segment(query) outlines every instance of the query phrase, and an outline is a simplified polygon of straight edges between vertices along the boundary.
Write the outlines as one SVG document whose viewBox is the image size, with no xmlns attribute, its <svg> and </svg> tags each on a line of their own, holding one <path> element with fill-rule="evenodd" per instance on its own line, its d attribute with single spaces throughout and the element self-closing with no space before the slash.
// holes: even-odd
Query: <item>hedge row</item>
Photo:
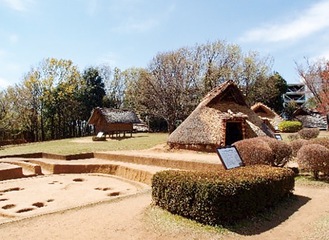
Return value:
<svg viewBox="0 0 329 240">
<path fill-rule="evenodd" d="M 258 165 L 214 172 L 193 172 L 169 170 L 156 173 L 153 177 L 152 182 L 152 197 L 155 204 L 168 211 L 199 222 L 205 224 L 213 225 L 226 224 L 230 224 L 237 220 L 243 219 L 267 208 L 274 205 L 283 198 L 287 196 L 293 191 L 294 185 L 294 174 L 291 170 L 287 169 L 262 165 Z"/>
</svg>

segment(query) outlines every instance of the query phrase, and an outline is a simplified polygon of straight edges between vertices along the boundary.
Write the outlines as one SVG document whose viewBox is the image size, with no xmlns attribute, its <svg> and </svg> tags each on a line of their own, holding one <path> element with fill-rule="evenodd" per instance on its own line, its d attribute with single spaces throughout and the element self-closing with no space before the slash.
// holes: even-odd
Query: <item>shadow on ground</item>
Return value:
<svg viewBox="0 0 329 240">
<path fill-rule="evenodd" d="M 276 227 L 286 220 L 295 213 L 295 212 L 309 201 L 311 200 L 311 198 L 303 196 L 298 195 L 294 195 L 288 199 L 283 201 L 279 205 L 272 209 L 270 209 L 266 212 L 259 215 L 260 216 L 253 217 L 243 221 L 239 222 L 232 226 L 225 226 L 227 229 L 240 235 L 244 235 L 248 236 L 260 234 L 264 232 L 268 231 Z"/>
</svg>

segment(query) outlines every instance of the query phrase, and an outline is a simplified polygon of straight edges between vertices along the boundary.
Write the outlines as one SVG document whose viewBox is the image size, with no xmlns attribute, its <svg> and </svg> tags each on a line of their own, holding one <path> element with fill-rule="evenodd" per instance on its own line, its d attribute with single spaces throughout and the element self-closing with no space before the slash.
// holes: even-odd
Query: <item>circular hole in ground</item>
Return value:
<svg viewBox="0 0 329 240">
<path fill-rule="evenodd" d="M 115 196 L 121 195 L 120 194 L 120 192 L 110 192 L 112 193 L 108 193 L 107 196 L 112 196 L 110 197 Z"/>
<path fill-rule="evenodd" d="M 2 209 L 10 209 L 15 207 L 17 205 L 13 204 L 9 204 L 4 206 L 3 205 Z"/>
<path fill-rule="evenodd" d="M 31 211 L 35 209 L 33 208 L 23 208 L 25 209 L 21 209 L 17 211 L 15 212 L 17 213 L 21 213 Z"/>
<path fill-rule="evenodd" d="M 45 204 L 41 202 L 35 202 L 37 203 L 33 203 L 32 206 L 34 206 L 40 208 L 45 206 Z"/>
<path fill-rule="evenodd" d="M 72 180 L 75 182 L 81 182 L 86 181 L 82 178 L 76 178 Z"/>
<path fill-rule="evenodd" d="M 14 187 L 15 188 L 10 188 L 2 191 L 2 192 L 6 192 L 17 191 L 24 190 L 24 188 Z"/>
</svg>

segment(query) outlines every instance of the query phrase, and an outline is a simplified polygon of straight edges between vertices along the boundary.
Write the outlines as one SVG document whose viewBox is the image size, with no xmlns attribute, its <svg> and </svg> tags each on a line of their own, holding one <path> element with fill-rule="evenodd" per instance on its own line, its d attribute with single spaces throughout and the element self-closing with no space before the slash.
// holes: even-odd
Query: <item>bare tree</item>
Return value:
<svg viewBox="0 0 329 240">
<path fill-rule="evenodd" d="M 316 103 L 317 109 L 322 113 L 328 115 L 329 113 L 329 61 L 325 59 L 319 59 L 312 62 L 308 59 L 305 58 L 306 64 L 296 64 L 298 73 L 301 79 L 308 89 L 313 96 Z"/>
<path fill-rule="evenodd" d="M 199 73 L 195 72 L 197 68 L 194 61 L 192 61 L 189 49 L 185 48 L 178 49 L 180 50 L 159 54 L 152 60 L 148 70 L 141 72 L 137 92 L 140 106 L 143 106 L 145 111 L 149 114 L 165 119 L 168 125 L 168 131 L 172 132 L 175 128 L 178 120 L 184 120 L 190 113 L 193 110 L 199 99 L 199 91 L 196 79 Z"/>
</svg>

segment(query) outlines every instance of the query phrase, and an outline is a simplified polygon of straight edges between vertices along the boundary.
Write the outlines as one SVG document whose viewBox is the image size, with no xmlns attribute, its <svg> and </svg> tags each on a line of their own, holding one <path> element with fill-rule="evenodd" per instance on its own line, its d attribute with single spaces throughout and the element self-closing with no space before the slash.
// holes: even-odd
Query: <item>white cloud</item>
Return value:
<svg viewBox="0 0 329 240">
<path fill-rule="evenodd" d="M 308 9 L 300 12 L 301 13 L 289 22 L 278 24 L 268 25 L 258 28 L 252 30 L 246 33 L 241 39 L 243 41 L 265 41 L 270 42 L 291 41 L 298 40 L 308 36 L 314 33 L 325 29 L 329 27 L 329 0 L 324 0 L 326 1 L 321 1 L 313 5 Z"/>
<path fill-rule="evenodd" d="M 36 1 L 34 0 L 0 0 L 0 2 L 4 3 L 6 5 L 12 9 L 16 11 L 23 12 L 28 10 L 30 6 L 31 5 Z"/>
</svg>

